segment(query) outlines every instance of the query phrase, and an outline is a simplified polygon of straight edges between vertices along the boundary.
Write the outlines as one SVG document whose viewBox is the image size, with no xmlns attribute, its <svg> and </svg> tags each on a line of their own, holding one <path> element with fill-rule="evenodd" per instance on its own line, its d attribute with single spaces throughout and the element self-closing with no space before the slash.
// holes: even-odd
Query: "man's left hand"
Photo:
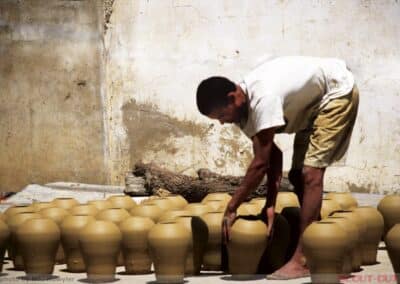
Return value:
<svg viewBox="0 0 400 284">
<path fill-rule="evenodd" d="M 223 241 L 226 245 L 229 242 L 230 238 L 230 231 L 233 224 L 236 218 L 236 212 L 232 212 L 228 210 L 226 210 L 223 218 L 222 227 L 222 235 Z"/>
</svg>

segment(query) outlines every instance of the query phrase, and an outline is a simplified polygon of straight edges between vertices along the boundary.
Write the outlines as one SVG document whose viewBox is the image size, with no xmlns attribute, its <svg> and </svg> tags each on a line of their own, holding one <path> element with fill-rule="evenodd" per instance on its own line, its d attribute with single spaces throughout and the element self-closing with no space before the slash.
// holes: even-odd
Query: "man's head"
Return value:
<svg viewBox="0 0 400 284">
<path fill-rule="evenodd" d="M 242 89 L 234 83 L 228 79 L 223 77 L 211 77 L 204 80 L 198 85 L 196 98 L 197 100 L 197 107 L 202 114 L 212 119 L 216 119 L 220 121 L 220 123 L 239 123 L 246 110 L 246 97 L 244 94 Z"/>
</svg>

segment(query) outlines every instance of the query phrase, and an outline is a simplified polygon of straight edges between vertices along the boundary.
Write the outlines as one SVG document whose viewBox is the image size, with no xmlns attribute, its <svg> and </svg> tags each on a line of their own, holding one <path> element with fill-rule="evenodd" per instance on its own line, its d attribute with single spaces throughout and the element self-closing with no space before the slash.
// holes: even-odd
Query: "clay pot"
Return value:
<svg viewBox="0 0 400 284">
<path fill-rule="evenodd" d="M 159 219 L 163 213 L 163 211 L 160 207 L 155 204 L 141 204 L 131 209 L 130 212 L 132 216 L 144 217 L 148 217 L 153 220 L 154 223 L 157 223 Z"/>
<path fill-rule="evenodd" d="M 333 216 L 340 217 L 346 217 L 350 219 L 354 226 L 356 226 L 358 230 L 358 238 L 354 254 L 353 265 L 353 271 L 357 271 L 359 270 L 361 265 L 362 265 L 362 250 L 364 246 L 365 237 L 366 231 L 366 225 L 364 222 L 362 217 L 358 214 L 351 210 L 343 210 L 333 214 Z"/>
<path fill-rule="evenodd" d="M 337 224 L 347 233 L 348 237 L 348 243 L 349 247 L 346 249 L 345 256 L 343 260 L 343 268 L 342 272 L 346 275 L 351 273 L 354 269 L 355 270 L 359 269 L 359 264 L 354 262 L 355 252 L 359 236 L 358 228 L 353 224 L 349 218 L 344 217 L 331 216 L 322 221 L 333 222 Z"/>
<path fill-rule="evenodd" d="M 94 216 L 84 215 L 72 215 L 66 217 L 61 224 L 60 228 L 61 230 L 61 241 L 65 255 L 67 268 L 68 272 L 85 272 L 85 266 L 82 255 L 80 251 L 79 244 L 79 236 L 80 230 L 84 227 L 90 222 L 95 220 Z"/>
<path fill-rule="evenodd" d="M 355 208 L 354 211 L 364 218 L 364 223 L 366 224 L 365 245 L 362 250 L 362 263 L 366 265 L 377 264 L 377 252 L 378 246 L 383 234 L 384 226 L 384 221 L 383 217 L 377 209 L 373 207 L 369 206 L 363 206 Z"/>
<path fill-rule="evenodd" d="M 37 218 L 41 218 L 40 214 L 33 212 L 24 212 L 18 213 L 13 215 L 8 218 L 8 224 L 10 231 L 11 236 L 10 241 L 10 245 L 8 251 L 11 258 L 13 262 L 15 270 L 24 270 L 24 266 L 21 248 L 20 244 L 17 241 L 16 234 L 18 227 L 22 225 L 26 221 L 30 219 Z"/>
<path fill-rule="evenodd" d="M 106 221 L 110 221 L 114 223 L 118 226 L 126 219 L 130 217 L 130 215 L 125 209 L 121 208 L 109 208 L 111 209 L 107 209 L 100 212 L 96 215 L 96 219 Z M 122 251 L 120 251 L 118 259 L 118 266 L 120 266 L 124 265 L 124 262 L 123 258 Z"/>
<path fill-rule="evenodd" d="M 328 192 L 330 193 L 326 194 L 325 198 L 335 200 L 341 206 L 342 210 L 350 210 L 356 208 L 358 205 L 357 200 L 352 196 L 350 192 Z"/>
<path fill-rule="evenodd" d="M 312 283 L 339 283 L 339 275 L 342 273 L 343 261 L 346 251 L 349 246 L 347 233 L 339 225 L 332 222 L 322 221 L 320 222 L 314 222 L 306 228 L 303 234 L 302 241 L 303 249 L 311 275 Z"/>
<path fill-rule="evenodd" d="M 385 238 L 385 242 L 388 253 L 390 259 L 395 273 L 397 278 L 397 283 L 400 283 L 400 224 L 395 224 L 389 231 L 386 235 Z"/>
<path fill-rule="evenodd" d="M 191 236 L 190 240 L 189 247 L 186 259 L 185 272 L 186 275 L 199 275 L 200 273 L 203 257 L 207 243 L 208 237 L 208 229 L 207 225 L 200 217 L 196 216 L 181 216 L 176 218 L 176 222 L 183 224 L 187 230 L 189 230 Z"/>
<path fill-rule="evenodd" d="M 5 213 L 4 215 L 1 211 L 0 214 L 0 220 L 1 220 L 5 222 L 6 222 L 6 218 Z"/>
<path fill-rule="evenodd" d="M 2 220 L 0 220 L 0 273 L 2 272 L 4 256 L 6 248 L 8 245 L 8 244 L 10 237 L 10 231 L 6 223 Z"/>
<path fill-rule="evenodd" d="M 134 207 L 136 206 L 136 202 L 129 196 L 127 195 L 114 195 L 107 198 L 107 200 L 111 202 L 114 208 L 122 208 L 127 210 L 128 211 Z"/>
<path fill-rule="evenodd" d="M 253 215 L 257 215 L 260 213 L 261 209 L 259 209 L 259 205 L 252 203 L 244 202 L 238 207 L 237 212 L 237 216 Z"/>
<path fill-rule="evenodd" d="M 182 209 L 187 206 L 188 203 L 185 198 L 184 199 L 181 195 L 175 194 L 177 195 L 170 195 L 166 197 L 166 198 L 172 202 L 173 206 L 173 208 L 180 209 Z"/>
<path fill-rule="evenodd" d="M 29 205 L 16 205 L 8 208 L 4 211 L 4 215 L 5 213 L 7 219 L 11 216 L 19 213 L 28 212 L 33 212 L 35 211 L 33 207 Z"/>
<path fill-rule="evenodd" d="M 114 207 L 113 206 L 113 205 L 110 201 L 104 200 L 92 200 L 87 202 L 88 205 L 93 205 L 100 211 Z"/>
<path fill-rule="evenodd" d="M 72 214 L 70 215 L 85 215 L 94 216 L 98 214 L 99 212 L 99 211 L 95 205 L 86 204 L 84 205 L 79 205 L 72 208 L 68 211 Z"/>
<path fill-rule="evenodd" d="M 48 218 L 33 218 L 23 223 L 23 225 L 18 227 L 16 234 L 19 245 L 20 245 L 26 273 L 28 277 L 38 277 L 41 279 L 47 275 L 51 275 L 53 272 L 57 250 L 60 244 L 60 232 L 59 228 L 55 222 Z"/>
<path fill-rule="evenodd" d="M 227 204 L 222 200 L 206 200 L 208 201 L 202 202 L 202 203 L 207 205 L 212 208 L 213 211 L 225 211 Z"/>
<path fill-rule="evenodd" d="M 384 236 L 395 224 L 400 223 L 400 195 L 389 195 L 381 199 L 379 203 L 377 208 L 382 215 L 384 219 Z"/>
<path fill-rule="evenodd" d="M 231 228 L 231 238 L 227 246 L 228 252 L 228 259 L 229 271 L 235 279 L 245 279 L 251 277 L 258 272 L 257 271 L 258 265 L 267 244 L 267 226 L 260 220 L 247 220 L 240 218 L 236 220 Z"/>
<path fill-rule="evenodd" d="M 157 282 L 162 283 L 182 283 L 183 281 L 185 269 L 185 264 L 191 237 L 190 233 L 183 225 L 176 222 L 157 223 L 149 232 L 148 239 L 150 249 L 150 253 L 153 260 L 156 278 Z"/>
<path fill-rule="evenodd" d="M 139 217 L 130 217 L 126 219 L 121 223 L 119 227 L 122 234 L 122 247 L 125 269 L 126 273 L 135 274 L 139 274 L 150 273 L 152 261 L 150 257 L 148 245 L 148 236 L 149 232 L 155 223 L 151 219 L 147 217 Z"/>
<path fill-rule="evenodd" d="M 300 204 L 298 198 L 296 194 L 292 192 L 278 192 L 276 199 L 276 201 L 275 212 L 280 213 L 286 207 L 300 207 Z"/>
<path fill-rule="evenodd" d="M 335 200 L 326 198 L 324 198 L 323 197 L 322 202 L 320 213 L 322 219 L 326 218 L 333 213 L 341 210 L 341 206 Z"/>
<path fill-rule="evenodd" d="M 232 197 L 228 193 L 222 192 L 216 192 L 214 193 L 210 193 L 205 196 L 202 201 L 202 203 L 207 201 L 210 200 L 222 200 L 226 205 L 229 202 Z"/>
<path fill-rule="evenodd" d="M 47 208 L 40 211 L 39 212 L 43 217 L 52 219 L 60 227 L 62 222 L 64 218 L 71 214 L 66 210 L 67 209 L 57 207 L 53 207 L 51 208 Z M 64 264 L 65 262 L 65 257 L 63 249 L 61 244 L 60 242 L 59 248 L 57 252 L 56 258 L 56 262 L 59 264 Z M 62 200 L 58 201 L 61 203 L 65 202 L 64 206 L 69 203 L 74 203 L 74 201 L 69 199 L 66 200 Z"/>
<path fill-rule="evenodd" d="M 172 201 L 166 198 L 154 198 L 150 200 L 144 203 L 147 204 L 154 204 L 156 205 L 165 212 L 166 211 L 170 210 L 174 208 Z"/>
<path fill-rule="evenodd" d="M 79 236 L 79 244 L 86 268 L 88 281 L 113 281 L 115 278 L 115 273 L 122 240 L 122 235 L 117 225 L 109 221 L 96 220 L 88 223 L 86 226 L 81 229 Z"/>
<path fill-rule="evenodd" d="M 190 215 L 196 216 L 200 216 L 208 212 L 214 211 L 213 210 L 209 205 L 202 203 L 189 203 L 185 208 L 186 211 L 189 211 Z"/>
<path fill-rule="evenodd" d="M 190 215 L 190 212 L 187 210 L 179 210 L 174 209 L 176 210 L 170 210 L 166 212 L 160 217 L 158 222 L 174 221 L 177 217 L 188 215 Z"/>
<path fill-rule="evenodd" d="M 266 203 L 266 197 L 256 197 L 258 198 L 254 198 L 250 200 L 250 203 L 253 204 L 257 204 L 259 208 L 259 211 L 261 211 L 264 207 Z"/>
<path fill-rule="evenodd" d="M 72 198 L 65 197 L 61 197 L 59 198 L 55 198 L 51 203 L 56 207 L 60 208 L 67 209 L 67 210 L 75 206 L 79 205 L 79 203 L 76 199 Z"/>
<path fill-rule="evenodd" d="M 54 207 L 56 206 L 51 202 L 35 202 L 31 204 L 33 205 L 31 206 L 35 209 L 34 210 L 38 212 L 44 209 Z"/>
<path fill-rule="evenodd" d="M 209 212 L 201 216 L 208 228 L 208 239 L 203 257 L 203 269 L 210 271 L 217 271 L 221 270 L 221 263 L 222 259 L 221 254 L 221 248 L 222 238 L 221 240 L 222 232 L 222 223 L 224 212 Z"/>
</svg>

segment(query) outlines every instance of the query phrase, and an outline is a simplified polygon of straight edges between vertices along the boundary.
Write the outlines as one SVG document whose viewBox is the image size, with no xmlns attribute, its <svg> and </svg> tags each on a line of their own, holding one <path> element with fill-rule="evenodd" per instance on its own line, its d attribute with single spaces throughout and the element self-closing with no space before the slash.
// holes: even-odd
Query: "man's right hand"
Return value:
<svg viewBox="0 0 400 284">
<path fill-rule="evenodd" d="M 230 231 L 233 224 L 236 218 L 236 212 L 232 212 L 227 209 L 225 212 L 222 223 L 222 239 L 225 245 L 226 243 L 226 246 L 230 239 Z"/>
</svg>

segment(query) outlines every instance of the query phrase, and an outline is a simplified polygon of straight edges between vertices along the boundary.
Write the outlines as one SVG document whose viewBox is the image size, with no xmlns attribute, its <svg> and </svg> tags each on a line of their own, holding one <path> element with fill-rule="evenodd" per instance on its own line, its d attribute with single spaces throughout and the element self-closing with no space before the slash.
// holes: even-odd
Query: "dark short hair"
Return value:
<svg viewBox="0 0 400 284">
<path fill-rule="evenodd" d="M 202 81 L 199 85 L 197 89 L 196 100 L 198 109 L 202 115 L 206 115 L 210 114 L 214 108 L 224 106 L 228 104 L 228 93 L 236 90 L 236 84 L 224 77 L 214 76 L 215 77 L 210 77 Z"/>
</svg>

